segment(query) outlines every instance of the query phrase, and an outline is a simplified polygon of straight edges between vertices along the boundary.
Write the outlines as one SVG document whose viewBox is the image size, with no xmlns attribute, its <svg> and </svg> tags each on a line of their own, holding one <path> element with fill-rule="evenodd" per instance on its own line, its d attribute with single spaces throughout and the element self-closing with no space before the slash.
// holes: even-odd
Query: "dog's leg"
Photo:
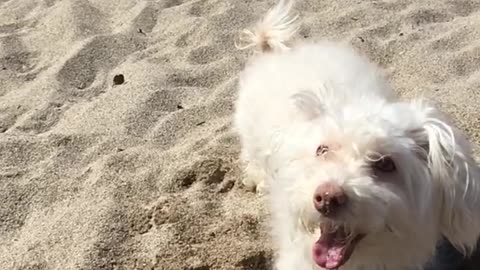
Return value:
<svg viewBox="0 0 480 270">
<path fill-rule="evenodd" d="M 259 195 L 264 195 L 266 192 L 266 174 L 264 170 L 258 165 L 252 157 L 252 153 L 255 151 L 249 151 L 245 146 L 242 150 L 241 158 L 243 165 L 244 169 L 242 183 L 245 186 L 249 189 L 255 191 Z"/>
<path fill-rule="evenodd" d="M 297 246 L 279 253 L 277 260 L 274 267 L 275 270 L 289 270 L 300 269 L 304 270 L 309 269 L 313 269 L 313 265 L 307 261 L 305 259 L 305 255 L 300 252 L 298 246 Z"/>
<path fill-rule="evenodd" d="M 242 181 L 243 184 L 248 188 L 252 190 L 255 190 L 258 195 L 265 195 L 267 191 L 266 184 L 266 175 L 263 169 L 251 162 L 246 161 L 245 164 L 244 177 Z"/>
</svg>

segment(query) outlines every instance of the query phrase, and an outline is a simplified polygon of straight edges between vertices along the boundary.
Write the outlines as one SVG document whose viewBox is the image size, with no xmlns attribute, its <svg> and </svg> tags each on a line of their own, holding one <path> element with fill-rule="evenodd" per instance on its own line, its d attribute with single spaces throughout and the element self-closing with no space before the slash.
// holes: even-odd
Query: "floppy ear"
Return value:
<svg viewBox="0 0 480 270">
<path fill-rule="evenodd" d="M 312 91 L 305 90 L 297 93 L 292 96 L 291 97 L 296 108 L 303 113 L 304 116 L 309 120 L 313 119 L 319 116 L 324 112 L 324 108 L 318 96 Z"/>
<path fill-rule="evenodd" d="M 416 101 L 410 104 L 420 127 L 411 133 L 416 144 L 425 150 L 429 169 L 435 183 L 439 184 L 441 192 L 440 225 L 441 233 L 460 251 L 465 254 L 469 254 L 476 246 L 480 233 L 480 169 L 472 155 L 472 149 L 464 134 L 446 121 L 438 110 L 420 101 Z"/>
</svg>

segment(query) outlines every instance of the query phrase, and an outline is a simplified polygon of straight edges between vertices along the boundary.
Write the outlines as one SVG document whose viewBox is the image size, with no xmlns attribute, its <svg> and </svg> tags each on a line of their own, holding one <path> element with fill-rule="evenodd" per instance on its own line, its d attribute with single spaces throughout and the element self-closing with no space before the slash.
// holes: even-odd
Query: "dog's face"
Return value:
<svg viewBox="0 0 480 270">
<path fill-rule="evenodd" d="M 407 264 L 422 263 L 433 251 L 439 235 L 443 234 L 460 248 L 473 246 L 480 231 L 478 169 L 470 155 L 470 150 L 463 136 L 443 121 L 433 108 L 414 103 L 386 104 L 375 113 L 368 113 L 362 109 L 348 108 L 331 113 L 325 110 L 314 117 L 309 115 L 308 119 L 285 132 L 280 132 L 270 163 L 271 172 L 283 195 L 288 201 L 288 209 L 299 224 L 299 229 L 312 237 L 312 260 L 322 268 L 335 269 L 348 262 L 351 256 L 357 260 L 376 260 L 379 264 L 401 258 Z"/>
</svg>

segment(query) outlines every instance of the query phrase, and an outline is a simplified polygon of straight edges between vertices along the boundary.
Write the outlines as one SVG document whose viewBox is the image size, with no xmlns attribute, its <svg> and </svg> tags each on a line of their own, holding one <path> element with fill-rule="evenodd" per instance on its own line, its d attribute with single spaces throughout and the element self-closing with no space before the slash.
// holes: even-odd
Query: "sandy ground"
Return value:
<svg viewBox="0 0 480 270">
<path fill-rule="evenodd" d="M 252 24 L 271 6 L 272 0 L 167 0 L 163 1 L 119 0 L 0 0 L 0 268 L 25 270 L 78 269 L 163 269 L 167 270 L 248 269 L 265 270 L 270 266 L 271 254 L 269 241 L 264 225 L 266 211 L 263 202 L 239 184 L 238 139 L 231 131 L 232 104 L 236 94 L 237 74 L 245 63 L 246 53 L 235 50 L 233 41 L 239 30 Z M 387 69 L 393 85 L 403 97 L 423 95 L 436 101 L 478 144 L 480 136 L 480 1 L 444 0 L 374 0 L 299 0 L 296 6 L 304 23 L 297 38 L 316 40 L 323 38 L 346 40 Z M 124 83 L 114 85 L 114 76 L 124 75 Z"/>
</svg>

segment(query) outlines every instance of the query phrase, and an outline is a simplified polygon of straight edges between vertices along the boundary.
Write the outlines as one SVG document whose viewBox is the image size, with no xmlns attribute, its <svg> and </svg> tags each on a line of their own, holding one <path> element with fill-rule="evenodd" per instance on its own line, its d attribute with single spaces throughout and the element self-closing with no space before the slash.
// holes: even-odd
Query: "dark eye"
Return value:
<svg viewBox="0 0 480 270">
<path fill-rule="evenodd" d="M 316 155 L 319 156 L 321 156 L 328 152 L 329 148 L 327 145 L 321 145 L 317 148 L 316 153 Z"/>
<path fill-rule="evenodd" d="M 392 172 L 396 170 L 396 167 L 394 162 L 390 157 L 386 156 L 387 157 L 383 157 L 378 160 L 376 160 L 373 164 L 374 169 L 384 172 Z"/>
</svg>

